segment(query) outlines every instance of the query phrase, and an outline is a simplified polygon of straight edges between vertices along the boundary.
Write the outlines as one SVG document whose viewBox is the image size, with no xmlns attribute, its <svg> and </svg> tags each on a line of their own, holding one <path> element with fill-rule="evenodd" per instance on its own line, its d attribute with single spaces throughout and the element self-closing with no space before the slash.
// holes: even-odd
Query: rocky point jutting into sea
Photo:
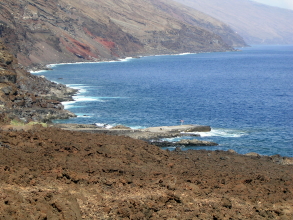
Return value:
<svg viewBox="0 0 293 220">
<path fill-rule="evenodd" d="M 17 119 L 26 122 L 32 121 L 47 122 L 53 119 L 62 118 L 74 117 L 74 114 L 64 109 L 64 108 L 60 101 L 72 100 L 72 96 L 77 90 L 69 88 L 63 85 L 52 82 L 42 77 L 32 75 L 18 65 L 17 60 L 7 50 L 1 41 L 0 42 L 0 99 L 2 118 L 8 122 L 13 119 Z"/>
<path fill-rule="evenodd" d="M 126 0 L 117 1 L 37 0 L 5 0 L 0 2 L 0 36 L 4 43 L 0 43 L 0 182 L 0 219 L 60 219 L 69 220 L 78 219 L 249 219 L 293 219 L 293 185 L 292 158 L 277 156 L 261 156 L 257 154 L 240 155 L 232 151 L 182 151 L 178 149 L 172 152 L 163 150 L 152 144 L 129 137 L 104 134 L 105 130 L 101 133 L 80 132 L 73 129 L 63 130 L 47 124 L 48 128 L 38 125 L 25 124 L 30 121 L 47 122 L 56 118 L 65 118 L 75 116 L 62 106 L 61 101 L 70 100 L 76 91 L 65 86 L 51 82 L 42 77 L 32 75 L 25 70 L 33 66 L 39 68 L 49 63 L 109 60 L 128 56 L 188 52 L 220 51 L 233 50 L 231 46 L 238 43 L 244 45 L 243 40 L 224 24 L 199 12 L 169 1 L 159 0 L 138 1 Z M 152 135 L 153 127 L 146 131 L 133 133 Z M 167 127 L 159 127 L 159 136 L 163 129 L 170 133 Z M 8 125 L 15 121 L 18 125 Z"/>
</svg>

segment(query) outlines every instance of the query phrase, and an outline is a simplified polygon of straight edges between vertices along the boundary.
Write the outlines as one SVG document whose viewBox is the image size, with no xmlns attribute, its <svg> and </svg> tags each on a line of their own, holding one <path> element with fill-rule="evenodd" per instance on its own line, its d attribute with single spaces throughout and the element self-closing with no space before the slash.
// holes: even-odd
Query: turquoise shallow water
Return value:
<svg viewBox="0 0 293 220">
<path fill-rule="evenodd" d="M 129 59 L 119 62 L 113 62 L 78 64 L 52 65 L 54 71 L 45 71 L 36 74 L 45 75 L 48 79 L 80 89 L 80 93 L 75 98 L 75 102 L 65 103 L 66 108 L 78 115 L 79 117 L 67 120 L 55 121 L 59 123 L 106 123 L 110 125 L 121 124 L 135 128 L 166 125 L 178 125 L 182 119 L 185 124 L 194 124 L 209 125 L 213 128 L 211 132 L 202 134 L 201 139 L 215 141 L 221 145 L 202 149 L 225 150 L 232 149 L 240 153 L 256 152 L 267 155 L 279 154 L 283 156 L 293 156 L 293 46 L 255 46 L 248 48 L 244 48 L 239 52 L 210 53 L 144 57 L 139 59 Z"/>
</svg>

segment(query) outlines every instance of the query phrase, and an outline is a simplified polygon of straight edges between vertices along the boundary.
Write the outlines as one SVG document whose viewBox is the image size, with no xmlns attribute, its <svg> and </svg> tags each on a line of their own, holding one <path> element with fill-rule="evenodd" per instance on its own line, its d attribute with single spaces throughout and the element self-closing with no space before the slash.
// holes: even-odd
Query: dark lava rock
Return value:
<svg viewBox="0 0 293 220">
<path fill-rule="evenodd" d="M 43 128 L 35 125 L 30 131 L 0 131 L 0 207 L 1 219 L 284 219 L 291 220 L 293 215 L 293 178 L 292 165 L 282 165 L 274 162 L 272 158 L 278 162 L 276 157 L 252 157 L 221 151 L 190 150 L 186 151 L 164 151 L 143 141 L 125 137 L 111 136 L 79 132 L 66 131 L 54 128 Z"/>
<path fill-rule="evenodd" d="M 12 119 L 15 118 L 21 118 L 26 120 L 24 121 L 38 121 L 47 122 L 53 119 L 63 119 L 76 116 L 74 114 L 64 109 L 63 105 L 59 102 L 64 101 L 72 100 L 72 95 L 78 91 L 70 88 L 69 88 L 64 85 L 54 83 L 42 77 L 34 76 L 27 72 L 18 65 L 16 60 L 3 45 L 0 40 L 0 63 L 0 114 L 6 114 L 8 118 Z"/>
<path fill-rule="evenodd" d="M 217 146 L 218 144 L 214 142 L 204 141 L 199 140 L 195 139 L 190 140 L 188 139 L 183 139 L 181 140 L 176 142 L 162 141 L 151 141 L 151 144 L 153 144 L 157 146 L 163 147 L 178 146 Z"/>
</svg>

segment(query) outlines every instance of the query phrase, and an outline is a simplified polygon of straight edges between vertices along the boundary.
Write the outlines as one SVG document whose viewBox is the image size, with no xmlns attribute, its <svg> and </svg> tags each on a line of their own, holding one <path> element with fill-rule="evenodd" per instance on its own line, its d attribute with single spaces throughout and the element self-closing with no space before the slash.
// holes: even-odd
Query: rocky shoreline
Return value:
<svg viewBox="0 0 293 220">
<path fill-rule="evenodd" d="M 75 117 L 75 115 L 69 111 L 64 109 L 64 107 L 61 102 L 73 100 L 72 97 L 78 90 L 66 87 L 65 85 L 55 83 L 48 80 L 45 77 L 32 75 L 20 66 L 17 59 L 9 53 L 9 52 L 0 40 L 0 111 L 2 123 L 10 123 L 11 120 L 16 120 L 22 123 L 27 123 L 31 121 L 40 122 L 49 122 L 54 119 L 65 119 L 71 117 Z"/>
<path fill-rule="evenodd" d="M 191 137 L 200 136 L 200 132 L 207 132 L 211 131 L 210 126 L 194 125 L 165 126 L 153 127 L 142 129 L 133 129 L 120 125 L 110 128 L 97 127 L 96 125 L 92 124 L 57 124 L 53 125 L 64 130 L 84 132 L 91 133 L 103 134 L 121 136 L 125 136 L 140 140 L 143 140 L 149 143 L 160 147 L 181 146 L 215 146 L 219 144 L 207 141 L 203 141 L 195 139 L 182 139 L 181 141 L 177 142 L 162 141 L 161 139 L 165 138 L 182 137 Z"/>
</svg>

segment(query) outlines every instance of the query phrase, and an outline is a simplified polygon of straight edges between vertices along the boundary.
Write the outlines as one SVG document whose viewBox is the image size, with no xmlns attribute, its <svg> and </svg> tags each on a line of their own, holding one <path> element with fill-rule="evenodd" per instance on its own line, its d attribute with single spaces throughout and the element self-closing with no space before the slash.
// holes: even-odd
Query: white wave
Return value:
<svg viewBox="0 0 293 220">
<path fill-rule="evenodd" d="M 59 64 L 49 64 L 45 66 L 48 68 L 53 68 L 57 66 Z"/>
<path fill-rule="evenodd" d="M 95 123 L 97 127 L 106 128 L 112 128 L 118 125 L 117 124 L 117 123 L 112 124 L 102 123 Z M 131 126 L 125 125 L 125 126 L 130 128 L 134 130 L 143 129 L 147 127 L 139 126 Z"/>
<path fill-rule="evenodd" d="M 84 93 L 88 90 L 85 89 L 90 87 L 91 86 L 86 86 L 82 84 L 66 84 L 66 86 L 71 88 L 76 89 L 78 90 L 78 94 Z"/>
<path fill-rule="evenodd" d="M 62 102 L 62 106 L 63 105 L 65 109 L 74 108 L 83 107 L 81 106 L 76 105 L 76 103 L 83 102 L 104 102 L 104 101 L 97 97 L 93 97 L 79 96 L 73 96 L 74 101 L 68 101 Z"/>
<path fill-rule="evenodd" d="M 167 56 L 169 55 L 167 54 L 163 54 L 159 55 L 154 55 L 154 57 Z M 151 56 L 150 55 L 150 57 L 151 57 Z"/>
<path fill-rule="evenodd" d="M 185 53 L 173 54 L 167 54 L 153 55 L 154 57 L 165 56 L 177 56 L 188 55 L 193 54 L 197 54 L 199 53 L 189 52 L 183 52 Z"/>
<path fill-rule="evenodd" d="M 116 125 L 112 125 L 105 123 L 95 123 L 96 126 L 100 128 L 104 128 L 109 129 L 114 127 Z"/>
<path fill-rule="evenodd" d="M 36 75 L 42 74 L 43 73 L 47 71 L 48 70 L 41 70 L 35 71 L 29 70 L 30 73 Z"/>
<path fill-rule="evenodd" d="M 209 132 L 197 132 L 194 134 L 198 134 L 202 137 L 220 137 L 231 138 L 229 137 L 236 138 L 241 137 L 247 135 L 248 135 L 248 133 L 244 131 L 231 129 L 211 129 L 211 131 Z"/>
<path fill-rule="evenodd" d="M 75 101 L 64 101 L 66 102 L 62 102 L 62 106 L 63 105 L 65 109 L 69 109 L 74 107 L 78 107 L 76 106 L 72 106 L 77 102 Z"/>
<path fill-rule="evenodd" d="M 118 61 L 126 62 L 134 58 L 132 57 L 127 57 L 123 59 L 121 59 Z"/>
<path fill-rule="evenodd" d="M 148 127 L 140 126 L 127 126 L 130 127 L 130 128 L 135 130 L 138 129 L 144 129 Z"/>
<path fill-rule="evenodd" d="M 182 56 L 183 55 L 188 55 L 193 53 L 188 52 L 186 53 L 177 54 Z"/>
<path fill-rule="evenodd" d="M 132 57 L 126 57 L 126 58 L 115 60 L 101 61 L 95 62 L 93 62 L 97 64 L 102 63 L 110 63 L 121 62 L 125 62 L 130 60 L 134 58 Z"/>
<path fill-rule="evenodd" d="M 78 118 L 88 118 L 93 117 L 93 114 L 79 113 L 74 113 L 76 114 Z"/>
<path fill-rule="evenodd" d="M 60 63 L 48 64 L 47 67 L 49 68 L 53 68 L 60 65 L 77 65 L 82 64 L 97 63 L 101 63 L 101 61 L 92 61 L 88 62 L 79 62 L 65 63 Z"/>
<path fill-rule="evenodd" d="M 72 97 L 75 101 L 80 100 L 82 100 L 84 96 L 80 96 L 88 91 L 87 90 L 86 88 L 90 88 L 90 86 L 86 86 L 83 84 L 66 84 L 67 87 L 71 88 L 76 89 L 78 90 L 77 94 Z"/>
<path fill-rule="evenodd" d="M 62 102 L 63 105 L 65 109 L 74 108 L 82 107 L 83 105 L 82 103 L 81 106 L 78 106 L 77 103 L 88 102 L 107 102 L 107 100 L 112 99 L 122 99 L 127 97 L 95 97 L 79 95 L 87 90 L 80 90 L 80 94 L 73 96 L 73 101 L 68 101 Z"/>
<path fill-rule="evenodd" d="M 74 96 L 73 98 L 75 102 L 91 102 L 96 101 L 103 102 L 103 97 L 98 97 L 82 96 Z"/>
</svg>

